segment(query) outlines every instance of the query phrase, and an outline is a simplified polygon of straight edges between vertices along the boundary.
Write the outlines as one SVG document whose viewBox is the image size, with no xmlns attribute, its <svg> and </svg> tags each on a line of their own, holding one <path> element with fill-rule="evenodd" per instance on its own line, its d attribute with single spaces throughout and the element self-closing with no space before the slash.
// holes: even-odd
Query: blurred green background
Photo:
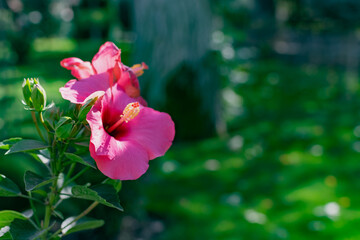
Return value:
<svg viewBox="0 0 360 240">
<path fill-rule="evenodd" d="M 48 93 L 48 99 L 66 109 L 70 105 L 60 97 L 58 89 L 72 78 L 70 72 L 60 67 L 59 62 L 64 58 L 73 56 L 90 61 L 102 43 L 113 40 L 122 51 L 122 61 L 129 66 L 144 61 L 151 68 L 139 79 L 143 94 L 151 107 L 170 113 L 176 125 L 176 136 L 174 144 L 164 157 L 152 161 L 148 172 L 138 180 L 124 182 L 120 197 L 126 212 L 122 213 L 100 206 L 91 213 L 93 217 L 105 219 L 106 223 L 101 229 L 70 236 L 66 239 L 254 239 L 326 239 L 347 240 L 360 239 L 360 196 L 358 192 L 360 188 L 360 91 L 359 84 L 360 2 L 356 0 L 185 0 L 178 1 L 161 0 L 0 0 L 0 139 L 11 137 L 35 138 L 36 133 L 29 114 L 21 105 L 21 86 L 23 77 L 38 77 Z M 1 151 L 0 173 L 9 176 L 21 186 L 24 170 L 42 171 L 28 155 L 3 156 Z M 0 199 L 0 209 L 27 210 L 29 206 L 27 201 L 19 199 Z M 63 208 L 65 215 L 75 215 L 88 206 L 74 200 L 65 200 Z"/>
</svg>

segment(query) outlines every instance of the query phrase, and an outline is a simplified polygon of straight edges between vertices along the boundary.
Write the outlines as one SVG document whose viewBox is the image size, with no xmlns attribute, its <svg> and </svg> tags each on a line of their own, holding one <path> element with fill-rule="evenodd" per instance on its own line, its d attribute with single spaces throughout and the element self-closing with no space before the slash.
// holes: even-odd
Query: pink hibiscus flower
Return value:
<svg viewBox="0 0 360 240">
<path fill-rule="evenodd" d="M 91 63 L 82 61 L 81 59 L 73 57 L 62 60 L 60 64 L 65 68 L 71 70 L 72 75 L 79 80 L 73 79 L 66 83 L 64 87 L 60 88 L 60 92 L 63 98 L 73 102 L 71 103 L 83 104 L 87 99 L 103 95 L 107 89 L 115 83 L 118 83 L 122 90 L 131 97 L 136 99 L 146 106 L 146 102 L 140 97 L 140 92 L 139 83 L 137 77 L 143 73 L 143 70 L 148 68 L 145 63 L 137 64 L 130 68 L 121 63 L 121 50 L 117 48 L 115 44 L 111 42 L 107 42 L 101 46 L 98 52 L 94 57 Z"/>
<path fill-rule="evenodd" d="M 174 124 L 171 118 L 167 113 L 159 112 L 150 108 L 143 106 L 136 102 L 125 93 L 119 84 L 115 84 L 113 87 L 106 91 L 105 95 L 97 101 L 86 117 L 91 129 L 90 146 L 90 154 L 95 160 L 100 171 L 112 179 L 129 180 L 133 180 L 138 178 L 145 173 L 148 168 L 148 161 L 158 157 L 164 155 L 171 145 L 174 138 L 175 132 Z"/>
</svg>

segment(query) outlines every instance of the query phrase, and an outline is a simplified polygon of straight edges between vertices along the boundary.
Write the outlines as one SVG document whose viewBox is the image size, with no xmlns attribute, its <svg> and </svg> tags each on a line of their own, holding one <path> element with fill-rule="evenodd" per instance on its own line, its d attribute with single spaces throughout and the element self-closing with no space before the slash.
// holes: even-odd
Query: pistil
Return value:
<svg viewBox="0 0 360 240">
<path fill-rule="evenodd" d="M 108 129 L 108 133 L 110 133 L 123 124 L 124 122 L 127 123 L 138 115 L 140 111 L 140 104 L 137 102 L 132 102 L 127 105 L 123 111 L 122 115 L 120 115 L 120 119 Z"/>
</svg>

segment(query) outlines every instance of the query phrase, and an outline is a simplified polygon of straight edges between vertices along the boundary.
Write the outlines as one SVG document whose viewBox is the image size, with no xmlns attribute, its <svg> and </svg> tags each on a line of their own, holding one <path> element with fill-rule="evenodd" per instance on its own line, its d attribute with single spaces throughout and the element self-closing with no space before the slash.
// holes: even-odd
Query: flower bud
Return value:
<svg viewBox="0 0 360 240">
<path fill-rule="evenodd" d="M 60 139 L 65 139 L 69 137 L 70 137 L 70 136 L 72 132 L 73 127 L 73 123 L 71 122 L 69 123 L 67 123 L 60 126 L 61 127 L 56 128 L 55 132 L 56 136 Z"/>
<path fill-rule="evenodd" d="M 73 127 L 74 122 L 71 118 L 67 116 L 62 116 L 56 124 L 55 127 L 55 132 L 56 136 L 60 139 L 64 139 L 69 137 L 71 135 Z"/>
<path fill-rule="evenodd" d="M 60 127 L 65 124 L 69 123 L 73 121 L 71 117 L 66 116 L 62 116 L 64 117 L 61 117 L 57 123 L 56 122 L 55 129 L 56 129 Z"/>
<path fill-rule="evenodd" d="M 96 98 L 90 99 L 84 103 L 84 105 L 80 108 L 78 116 L 78 120 L 81 122 L 83 122 L 86 118 L 86 116 L 92 107 L 95 103 L 97 101 L 98 97 L 94 97 Z"/>
<path fill-rule="evenodd" d="M 30 107 L 32 108 L 33 107 L 31 97 L 32 89 L 31 89 L 32 87 L 30 81 L 30 79 L 28 78 L 26 79 L 24 79 L 24 81 L 22 85 L 22 89 L 25 103 Z"/>
<path fill-rule="evenodd" d="M 46 105 L 46 93 L 44 89 L 42 88 L 40 84 L 36 83 L 33 88 L 32 90 L 31 97 L 34 109 L 39 112 L 43 110 Z"/>
</svg>

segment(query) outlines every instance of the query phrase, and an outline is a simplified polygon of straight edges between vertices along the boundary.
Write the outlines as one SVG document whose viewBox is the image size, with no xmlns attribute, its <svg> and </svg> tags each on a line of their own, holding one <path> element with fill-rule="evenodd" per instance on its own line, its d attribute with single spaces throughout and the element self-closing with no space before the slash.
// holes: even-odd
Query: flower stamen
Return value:
<svg viewBox="0 0 360 240">
<path fill-rule="evenodd" d="M 109 134 L 110 133 L 112 132 L 124 122 L 127 123 L 138 115 L 140 111 L 140 104 L 137 102 L 132 102 L 127 105 L 120 116 L 120 119 L 113 125 L 108 129 Z"/>
<path fill-rule="evenodd" d="M 144 62 L 140 64 L 136 64 L 131 67 L 132 70 L 138 78 L 140 76 L 144 73 L 144 70 L 148 69 L 148 67 Z"/>
</svg>

